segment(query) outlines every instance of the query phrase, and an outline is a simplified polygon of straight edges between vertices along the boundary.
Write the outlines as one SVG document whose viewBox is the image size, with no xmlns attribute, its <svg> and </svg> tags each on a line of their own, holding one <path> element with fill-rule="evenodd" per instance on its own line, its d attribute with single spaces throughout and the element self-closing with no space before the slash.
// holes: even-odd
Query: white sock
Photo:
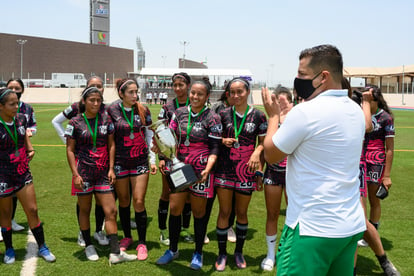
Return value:
<svg viewBox="0 0 414 276">
<path fill-rule="evenodd" d="M 266 235 L 266 241 L 268 250 L 267 254 L 267 258 L 271 259 L 271 260 L 275 261 L 275 249 L 277 237 L 277 234 L 270 236 Z"/>
</svg>

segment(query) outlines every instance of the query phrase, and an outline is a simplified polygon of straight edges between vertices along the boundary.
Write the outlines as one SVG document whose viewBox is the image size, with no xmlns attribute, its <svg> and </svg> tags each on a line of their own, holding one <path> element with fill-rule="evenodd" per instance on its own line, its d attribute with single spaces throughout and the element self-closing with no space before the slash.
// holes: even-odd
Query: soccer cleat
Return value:
<svg viewBox="0 0 414 276">
<path fill-rule="evenodd" d="M 23 231 L 25 228 L 17 223 L 15 220 L 12 220 L 12 230 L 15 232 Z"/>
<path fill-rule="evenodd" d="M 123 238 L 120 242 L 119 247 L 120 245 L 120 250 L 122 251 L 126 251 L 128 248 L 133 242 L 132 238 L 124 237 L 126 238 Z"/>
<path fill-rule="evenodd" d="M 137 259 L 140 260 L 146 260 L 148 257 L 148 252 L 147 248 L 145 244 L 139 244 L 136 249 L 137 251 Z"/>
<path fill-rule="evenodd" d="M 234 243 L 236 242 L 236 235 L 232 227 L 231 226 L 228 230 L 227 237 L 228 241 Z"/>
<path fill-rule="evenodd" d="M 109 241 L 106 235 L 103 231 L 98 231 L 100 232 L 95 232 L 94 235 L 94 239 L 101 245 L 106 246 L 104 245 L 109 245 Z"/>
<path fill-rule="evenodd" d="M 100 258 L 99 257 L 96 251 L 94 246 L 92 245 L 90 245 L 85 248 L 85 254 L 88 260 L 92 261 L 96 261 Z"/>
<path fill-rule="evenodd" d="M 175 251 L 175 253 L 170 250 L 166 250 L 163 256 L 160 257 L 156 262 L 156 264 L 161 265 L 165 265 L 178 258 L 179 254 L 178 250 L 176 253 Z"/>
<path fill-rule="evenodd" d="M 15 252 L 13 248 L 8 248 L 5 253 L 4 259 L 4 263 L 7 264 L 13 264 L 15 261 Z"/>
<path fill-rule="evenodd" d="M 359 247 L 368 247 L 369 246 L 367 242 L 363 239 L 360 239 L 357 244 L 358 244 Z"/>
<path fill-rule="evenodd" d="M 86 246 L 86 244 L 83 238 L 82 232 L 80 230 L 79 232 L 77 242 L 79 246 L 84 247 Z"/>
<path fill-rule="evenodd" d="M 203 259 L 202 255 L 197 252 L 195 252 L 192 257 L 191 263 L 190 264 L 190 268 L 194 270 L 200 270 L 202 268 L 203 264 Z"/>
<path fill-rule="evenodd" d="M 225 270 L 226 265 L 227 257 L 226 255 L 219 255 L 216 261 L 215 265 L 216 271 L 217 271 L 221 272 Z"/>
<path fill-rule="evenodd" d="M 265 258 L 264 258 L 261 264 L 261 268 L 265 271 L 272 271 L 274 267 L 275 262 L 273 262 L 275 261 L 267 257 Z"/>
<path fill-rule="evenodd" d="M 41 246 L 38 251 L 38 255 L 44 259 L 45 261 L 50 262 L 54 262 L 56 261 L 56 257 L 51 253 L 48 247 L 47 248 L 46 244 L 45 244 Z"/>
<path fill-rule="evenodd" d="M 123 262 L 133 261 L 137 259 L 137 257 L 136 255 L 128 254 L 121 250 L 119 254 L 111 253 L 110 252 L 109 259 L 109 264 L 117 264 Z"/>
<path fill-rule="evenodd" d="M 186 243 L 194 243 L 194 241 L 190 233 L 189 233 L 187 228 L 182 228 L 180 234 L 180 235 Z"/>
<path fill-rule="evenodd" d="M 160 231 L 160 243 L 164 245 L 169 246 L 170 242 L 167 229 L 165 229 Z"/>
<path fill-rule="evenodd" d="M 132 229 L 136 229 L 137 227 L 137 225 L 135 221 L 131 220 L 130 223 L 131 230 Z"/>
<path fill-rule="evenodd" d="M 396 268 L 392 263 L 392 262 L 388 260 L 381 264 L 381 266 L 383 270 L 385 275 L 390 276 L 399 276 L 401 275 Z"/>
<path fill-rule="evenodd" d="M 236 252 L 234 255 L 236 265 L 239 269 L 243 269 L 246 268 L 246 262 L 242 253 Z"/>
<path fill-rule="evenodd" d="M 204 244 L 208 244 L 210 241 L 209 237 L 208 237 L 206 233 L 204 240 Z"/>
</svg>

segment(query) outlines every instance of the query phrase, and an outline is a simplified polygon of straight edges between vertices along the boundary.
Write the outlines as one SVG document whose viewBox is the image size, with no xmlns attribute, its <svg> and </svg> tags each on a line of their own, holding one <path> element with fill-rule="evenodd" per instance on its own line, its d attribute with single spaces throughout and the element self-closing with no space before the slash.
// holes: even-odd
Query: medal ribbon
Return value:
<svg viewBox="0 0 414 276">
<path fill-rule="evenodd" d="M 98 119 L 98 115 L 96 115 L 95 120 L 95 131 L 93 132 L 87 118 L 86 117 L 85 113 L 82 114 L 84 118 L 92 137 L 93 143 L 93 147 L 96 148 L 97 132 Z"/>
<path fill-rule="evenodd" d="M 177 110 L 179 108 L 179 104 L 177 98 L 175 99 L 176 105 Z M 189 97 L 187 95 L 187 98 L 185 106 L 188 106 L 189 101 Z"/>
<path fill-rule="evenodd" d="M 13 118 L 14 134 L 14 136 L 8 126 L 0 116 L 0 119 L 10 136 L 15 144 L 16 152 L 18 151 L 18 139 L 16 126 L 15 122 L 15 118 Z"/>
<path fill-rule="evenodd" d="M 196 115 L 192 124 L 190 125 L 192 111 L 191 110 L 191 106 L 190 106 L 187 128 L 186 140 L 189 141 L 189 135 L 195 123 L 195 119 L 199 117 L 204 111 L 206 108 L 206 106 L 204 106 L 200 112 Z"/>
<path fill-rule="evenodd" d="M 131 120 L 128 119 L 126 115 L 126 113 L 124 109 L 123 103 L 121 103 L 121 108 L 125 119 L 130 127 L 131 133 L 133 133 L 133 123 L 134 111 L 132 107 L 131 109 Z"/>
<path fill-rule="evenodd" d="M 248 111 L 249 109 L 249 105 L 248 105 L 243 116 L 243 118 L 239 127 L 238 129 L 237 125 L 236 114 L 235 108 L 233 108 L 233 112 L 234 126 L 235 137 L 236 141 L 238 141 L 238 137 L 241 132 L 241 131 L 243 128 L 244 123 L 247 116 Z"/>
</svg>

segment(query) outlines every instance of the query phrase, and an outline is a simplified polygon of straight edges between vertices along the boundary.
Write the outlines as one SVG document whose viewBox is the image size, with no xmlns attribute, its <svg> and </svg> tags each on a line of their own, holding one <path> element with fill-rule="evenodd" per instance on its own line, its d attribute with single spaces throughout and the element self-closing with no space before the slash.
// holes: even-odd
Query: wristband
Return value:
<svg viewBox="0 0 414 276">
<path fill-rule="evenodd" d="M 256 171 L 255 174 L 256 178 L 258 176 L 263 177 L 264 177 L 264 176 L 263 172 L 259 171 Z"/>
</svg>

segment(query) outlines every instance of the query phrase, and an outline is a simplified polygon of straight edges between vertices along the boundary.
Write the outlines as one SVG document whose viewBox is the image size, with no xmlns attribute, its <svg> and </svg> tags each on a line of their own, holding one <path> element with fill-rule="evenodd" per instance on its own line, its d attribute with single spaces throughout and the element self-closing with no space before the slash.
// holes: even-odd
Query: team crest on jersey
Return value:
<svg viewBox="0 0 414 276">
<path fill-rule="evenodd" d="M 200 122 L 195 122 L 194 127 L 195 131 L 199 131 L 202 127 L 202 123 Z"/>
<path fill-rule="evenodd" d="M 99 131 L 102 135 L 106 135 L 107 133 L 107 126 L 105 125 L 103 125 L 99 127 Z"/>
<path fill-rule="evenodd" d="M 21 135 L 25 135 L 25 130 L 24 126 L 20 126 L 18 129 L 19 134 Z"/>
<path fill-rule="evenodd" d="M 140 122 L 140 116 L 138 114 L 134 114 L 134 121 Z"/>
<path fill-rule="evenodd" d="M 0 184 L 0 193 L 4 193 L 7 189 L 8 188 L 8 184 L 3 182 L 1 183 Z"/>
<path fill-rule="evenodd" d="M 222 131 L 222 125 L 220 124 L 218 124 L 211 127 L 211 132 L 216 132 L 221 133 Z"/>
<path fill-rule="evenodd" d="M 247 133 L 251 133 L 255 130 L 256 126 L 256 124 L 254 123 L 246 123 L 245 125 L 245 129 Z"/>
<path fill-rule="evenodd" d="M 73 134 L 74 128 L 75 127 L 71 125 L 67 125 L 65 132 L 65 135 L 72 136 Z"/>
<path fill-rule="evenodd" d="M 385 126 L 385 131 L 388 132 L 394 132 L 395 131 L 394 126 L 395 125 L 389 125 Z"/>
</svg>

